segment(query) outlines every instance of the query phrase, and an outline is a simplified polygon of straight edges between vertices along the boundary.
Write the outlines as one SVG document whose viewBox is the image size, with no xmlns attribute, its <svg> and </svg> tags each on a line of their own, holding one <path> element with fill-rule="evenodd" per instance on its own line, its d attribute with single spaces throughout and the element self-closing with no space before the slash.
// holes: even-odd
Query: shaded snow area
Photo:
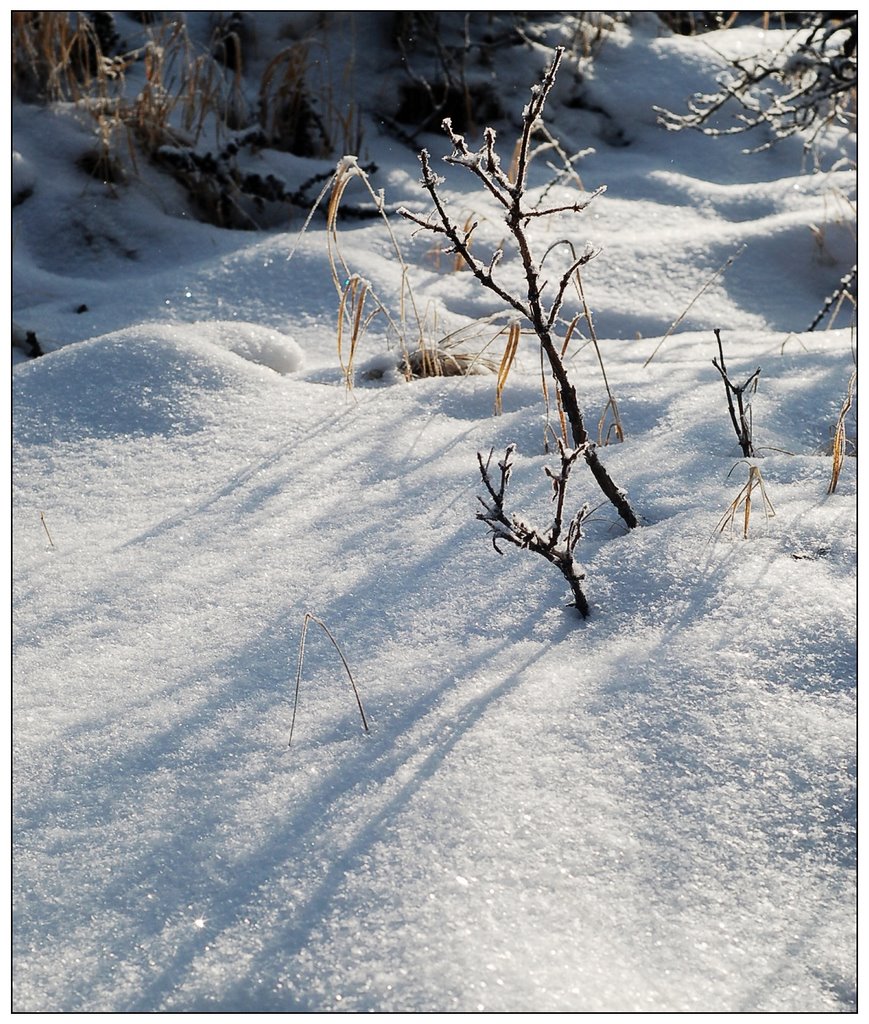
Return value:
<svg viewBox="0 0 869 1024">
<path fill-rule="evenodd" d="M 595 506 L 578 549 L 592 614 L 579 618 L 564 579 L 539 556 L 507 546 L 499 559 L 480 521 L 478 453 L 517 444 L 509 507 L 544 528 L 552 519 L 554 388 L 546 411 L 535 338 L 524 334 L 495 416 L 496 373 L 404 380 L 397 334 L 380 314 L 360 337 L 351 391 L 336 350 L 338 309 L 324 217 L 290 205 L 253 232 L 203 222 L 179 183 L 143 158 L 108 186 L 85 175 L 77 161 L 94 140 L 93 118 L 73 103 L 14 103 L 13 320 L 48 353 L 30 360 L 18 349 L 12 375 L 14 426 L 14 1009 L 33 1012 L 675 1012 L 853 1012 L 856 1008 L 855 796 L 856 490 L 854 405 L 841 420 L 848 444 L 837 488 L 830 494 L 832 440 L 854 366 L 853 306 L 829 329 L 807 329 L 854 260 L 854 138 L 833 127 L 808 159 L 798 136 L 749 156 L 745 137 L 665 132 L 652 108 L 684 109 L 688 96 L 712 89 L 725 58 L 781 44 L 787 33 L 750 27 L 679 37 L 650 15 L 608 25 L 593 58 L 567 57 L 547 108 L 547 125 L 569 154 L 592 148 L 575 166 L 585 190 L 608 187 L 584 212 L 533 227 L 539 257 L 562 237 L 600 250 L 581 278 L 626 438 L 598 450 L 642 522 L 628 532 L 583 465 L 573 470 L 569 502 Z M 498 365 L 511 313 L 410 223 L 388 214 L 407 266 L 404 271 L 379 217 L 339 219 L 341 254 L 397 319 L 405 281 L 433 342 L 447 337 Z M 474 213 L 481 260 L 507 233 L 500 211 L 465 169 L 442 165 L 449 141 L 424 132 L 409 146 L 376 116 L 404 76 L 399 55 L 362 15 L 353 19 L 363 162 L 387 206 L 428 212 L 415 149 L 427 147 L 459 224 Z M 570 20 L 497 54 L 504 113 L 494 123 L 508 163 L 522 108 Z M 762 368 L 750 410 L 757 458 L 743 459 L 715 367 L 717 327 L 734 382 Z M 585 319 L 572 336 L 566 361 L 595 434 L 608 397 Z M 296 183 L 333 171 L 341 154 L 317 158 L 246 149 L 246 167 Z M 258 14 L 248 87 L 281 47 L 285 15 Z M 346 671 L 319 623 L 309 622 L 292 747 L 288 743 L 304 614 L 327 625 L 351 669 L 371 730 L 365 734 Z M 761 474 L 749 511 L 734 504 L 753 467 Z M 536 197 L 554 177 L 541 155 L 529 179 Z M 522 270 L 507 252 L 501 280 L 519 290 Z M 343 202 L 361 209 L 372 199 L 354 179 Z M 191 37 L 207 38 L 207 14 L 188 15 Z M 130 48 L 145 28 L 118 15 Z M 569 180 L 547 196 L 575 202 Z"/>
</svg>

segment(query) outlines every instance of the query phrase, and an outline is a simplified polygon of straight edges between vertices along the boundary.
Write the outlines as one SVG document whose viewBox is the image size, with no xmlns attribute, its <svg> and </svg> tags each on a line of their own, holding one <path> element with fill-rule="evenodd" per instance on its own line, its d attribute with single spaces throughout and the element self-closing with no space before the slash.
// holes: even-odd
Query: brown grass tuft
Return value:
<svg viewBox="0 0 869 1024">
<path fill-rule="evenodd" d="M 729 527 L 732 534 L 733 525 L 740 508 L 743 507 L 742 526 L 743 540 L 748 538 L 749 528 L 752 509 L 752 496 L 755 491 L 759 492 L 761 500 L 761 507 L 767 521 L 775 515 L 775 510 L 767 494 L 764 482 L 759 467 L 744 460 L 740 460 L 749 467 L 748 479 L 729 506 L 716 528 L 715 533 L 721 535 Z"/>
<path fill-rule="evenodd" d="M 855 368 L 849 379 L 846 395 L 838 416 L 831 447 L 832 461 L 831 479 L 828 488 L 828 494 L 835 493 L 849 444 L 854 450 L 855 442 L 848 438 L 845 423 L 846 417 L 852 405 L 857 372 Z"/>
</svg>

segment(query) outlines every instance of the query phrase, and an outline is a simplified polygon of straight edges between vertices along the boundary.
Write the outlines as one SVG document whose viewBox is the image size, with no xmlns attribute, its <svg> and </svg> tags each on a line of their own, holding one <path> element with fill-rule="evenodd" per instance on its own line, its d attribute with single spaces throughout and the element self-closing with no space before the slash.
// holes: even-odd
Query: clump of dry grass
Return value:
<svg viewBox="0 0 869 1024">
<path fill-rule="evenodd" d="M 856 442 L 852 439 L 848 438 L 846 428 L 846 417 L 852 406 L 857 373 L 856 368 L 849 378 L 846 395 L 838 416 L 831 445 L 832 465 L 830 482 L 828 488 L 828 493 L 832 495 L 836 491 L 844 461 L 850 447 L 852 455 L 856 449 Z"/>
<path fill-rule="evenodd" d="M 222 121 L 219 80 L 223 74 L 210 55 L 201 54 L 195 57 L 184 24 L 180 21 L 162 23 L 149 31 L 150 39 L 139 53 L 145 70 L 145 85 L 123 111 L 123 119 L 150 157 L 163 145 L 175 145 L 188 141 L 195 144 L 203 130 L 208 117 L 212 114 L 219 125 Z M 171 119 L 178 109 L 182 128 L 190 137 L 184 140 L 171 126 Z"/>
<path fill-rule="evenodd" d="M 299 234 L 301 239 L 321 203 L 325 200 L 327 253 L 332 281 L 338 300 L 336 339 L 338 359 L 348 390 L 353 388 L 356 361 L 362 340 L 377 316 L 384 320 L 389 336 L 397 339 L 399 350 L 397 365 L 407 380 L 436 376 L 457 376 L 493 370 L 493 361 L 481 352 L 465 352 L 456 347 L 460 340 L 459 332 L 440 337 L 416 302 L 410 280 L 411 272 L 389 219 L 383 191 L 374 189 L 368 174 L 356 157 L 347 155 L 340 160 L 333 175 L 327 180 L 312 206 Z M 341 204 L 347 190 L 354 181 L 362 185 L 374 205 L 374 213 L 380 218 L 401 271 L 396 310 L 392 309 L 377 293 L 370 282 L 351 267 L 342 249 L 339 225 Z"/>
<path fill-rule="evenodd" d="M 479 372 L 481 362 L 477 354 L 459 351 L 451 351 L 440 342 L 434 346 L 419 349 L 409 354 L 408 359 L 401 362 L 400 368 L 408 379 L 418 379 L 432 377 L 466 376 Z"/>
<path fill-rule="evenodd" d="M 88 92 L 93 82 L 109 72 L 102 62 L 99 41 L 91 21 L 81 13 L 33 11 L 12 11 L 12 80 L 14 93 L 28 100 L 59 101 L 77 101 Z"/>
<path fill-rule="evenodd" d="M 111 186 L 126 179 L 125 163 L 137 172 L 137 152 L 156 160 L 162 147 L 192 147 L 197 143 L 209 119 L 213 119 L 218 139 L 231 125 L 238 112 L 240 89 L 237 73 L 230 82 L 226 70 L 209 53 L 197 53 L 181 17 L 165 15 L 146 28 L 148 39 L 143 46 L 113 57 L 107 54 L 96 27 L 98 16 L 67 12 L 14 12 L 12 28 L 12 73 L 14 93 L 27 101 L 70 101 L 88 113 L 95 122 L 96 146 L 80 160 L 83 171 Z M 142 66 L 145 84 L 131 97 L 124 94 L 126 73 L 134 63 Z"/>
<path fill-rule="evenodd" d="M 355 52 L 355 23 L 353 14 L 336 17 L 328 12 L 321 12 L 315 23 L 274 57 L 267 65 L 260 79 L 258 111 L 260 124 L 274 147 L 301 156 L 320 158 L 332 157 L 338 152 L 360 153 L 362 146 L 362 121 L 360 109 L 354 98 Z M 349 56 L 343 57 L 343 66 L 338 66 L 332 50 L 332 38 L 348 33 L 351 43 Z"/>
<path fill-rule="evenodd" d="M 740 460 L 740 464 L 748 465 L 748 479 L 729 506 L 716 527 L 715 534 L 721 535 L 729 528 L 731 535 L 740 507 L 743 511 L 742 518 L 742 530 L 743 540 L 748 538 L 750 522 L 753 505 L 752 495 L 759 492 L 761 508 L 767 521 L 775 515 L 775 511 L 766 491 L 765 483 L 759 467 L 745 460 Z"/>
<path fill-rule="evenodd" d="M 77 163 L 83 171 L 111 188 L 127 180 L 127 169 L 137 170 L 137 151 L 152 159 L 162 146 L 192 142 L 170 127 L 177 110 L 183 129 L 192 130 L 194 143 L 209 115 L 215 114 L 219 126 L 225 106 L 219 68 L 208 54 L 195 55 L 182 19 L 167 16 L 147 27 L 148 40 L 143 46 L 113 57 L 105 50 L 118 44 L 117 36 L 108 36 L 98 13 L 90 16 L 71 12 L 14 12 L 12 28 L 13 89 L 24 101 L 71 101 L 93 118 L 96 138 L 94 147 L 82 155 Z M 124 94 L 126 73 L 133 64 L 142 65 L 145 85 L 131 98 Z"/>
<path fill-rule="evenodd" d="M 284 49 L 268 63 L 261 78 L 259 94 L 260 122 L 273 147 L 299 155 L 325 157 L 331 155 L 331 144 L 324 127 L 315 114 L 307 91 L 306 77 L 310 61 L 310 44 L 306 41 L 300 41 Z"/>
</svg>

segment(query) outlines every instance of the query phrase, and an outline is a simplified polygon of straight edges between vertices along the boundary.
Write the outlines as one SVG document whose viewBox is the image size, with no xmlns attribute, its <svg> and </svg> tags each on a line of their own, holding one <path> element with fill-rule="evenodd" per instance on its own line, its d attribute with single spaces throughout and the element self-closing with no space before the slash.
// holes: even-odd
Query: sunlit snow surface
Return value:
<svg viewBox="0 0 869 1024">
<path fill-rule="evenodd" d="M 632 140 L 618 149 L 593 136 L 595 119 L 553 100 L 553 127 L 597 151 L 580 165 L 585 185 L 609 190 L 565 231 L 602 249 L 583 277 L 627 439 L 601 453 L 644 523 L 629 536 L 603 504 L 580 547 L 593 614 L 578 622 L 561 579 L 543 560 L 511 548 L 499 560 L 477 520 L 477 452 L 517 443 L 512 504 L 543 527 L 551 513 L 538 356 L 526 339 L 495 418 L 493 375 L 393 383 L 397 374 L 366 380 L 366 367 L 383 371 L 393 341 L 375 321 L 361 348 L 356 389 L 346 392 L 335 346 L 336 298 L 321 221 L 255 233 L 220 231 L 180 215 L 135 182 L 108 196 L 73 167 L 87 130 L 69 107 L 14 109 L 15 173 L 34 190 L 13 212 L 14 319 L 55 351 L 14 367 L 15 1008 L 20 1011 L 748 1011 L 855 1010 L 855 459 L 848 458 L 831 496 L 829 443 L 854 365 L 851 330 L 804 331 L 854 257 L 843 205 L 854 194 L 853 170 L 801 174 L 799 143 L 749 157 L 738 140 L 664 134 L 649 104 L 674 105 L 714 76 L 710 39 L 654 35 L 646 22 L 618 28 L 593 65 L 596 94 Z M 500 310 L 470 277 L 426 256 L 427 243 L 399 221 L 417 301 L 442 333 L 466 327 L 471 351 L 496 332 L 471 320 Z M 747 541 L 741 511 L 721 536 L 715 528 L 748 478 L 714 366 L 718 326 L 734 380 L 762 369 L 752 417 L 772 518 L 755 493 Z M 401 274 L 381 225 L 369 220 L 341 228 L 345 256 L 387 300 L 399 295 Z M 423 204 L 415 153 L 372 128 L 368 143 L 389 202 Z M 365 736 L 340 658 L 316 624 L 308 632 L 294 743 L 286 748 L 304 612 L 328 624 L 350 665 L 372 727 Z M 607 402 L 596 355 L 587 345 L 570 362 L 593 425 Z M 656 352 L 664 333 L 723 261 L 747 247 Z M 477 200 L 460 170 L 445 185 L 458 209 Z M 516 106 L 544 59 L 523 49 Z M 481 246 L 500 237 L 494 211 L 482 200 Z M 576 470 L 575 501 L 600 501 L 588 478 Z"/>
</svg>

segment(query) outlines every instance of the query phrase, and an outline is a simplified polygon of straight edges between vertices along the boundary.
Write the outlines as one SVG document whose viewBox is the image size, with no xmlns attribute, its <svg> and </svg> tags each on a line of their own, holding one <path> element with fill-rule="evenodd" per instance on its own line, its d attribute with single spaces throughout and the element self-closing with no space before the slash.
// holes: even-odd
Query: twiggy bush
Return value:
<svg viewBox="0 0 869 1024">
<path fill-rule="evenodd" d="M 560 491 L 555 494 L 561 511 L 570 469 L 578 458 L 585 460 L 597 483 L 629 529 L 639 524 L 625 492 L 615 484 L 603 464 L 586 427 L 584 415 L 563 358 L 564 348 L 557 340 L 565 294 L 579 268 L 592 259 L 591 249 L 576 257 L 568 240 L 561 243 L 570 249 L 572 258 L 557 280 L 552 298 L 547 302 L 542 295 L 548 283 L 542 276 L 542 260 L 535 260 L 528 234 L 529 225 L 536 219 L 582 212 L 603 188 L 582 201 L 540 208 L 528 201 L 528 169 L 534 154 L 532 139 L 541 122 L 545 104 L 554 84 L 565 49 L 559 46 L 539 85 L 532 87 L 530 101 L 523 111 L 521 134 L 511 174 L 504 171 L 495 146 L 495 130 L 486 128 L 482 149 L 474 153 L 446 118 L 442 125 L 454 148 L 446 163 L 468 169 L 501 207 L 508 230 L 516 246 L 524 275 L 524 295 L 510 290 L 502 281 L 498 268 L 505 251 L 498 247 L 486 265 L 471 252 L 469 241 L 476 225 L 462 229 L 453 219 L 439 189 L 444 180 L 433 172 L 428 151 L 421 151 L 422 183 L 432 201 L 435 211 L 426 218 L 401 208 L 402 215 L 449 242 L 448 252 L 457 254 L 484 287 L 493 292 L 528 321 L 545 355 L 570 432 L 570 446 L 562 443 L 562 466 Z M 497 486 L 489 477 L 489 463 L 480 459 L 481 476 L 493 502 L 482 515 L 496 537 L 536 551 L 559 566 L 571 583 L 575 605 L 584 617 L 589 607 L 581 592 L 580 577 L 563 569 L 579 538 L 578 526 L 565 553 L 555 556 L 561 529 L 560 513 L 547 539 L 538 542 L 535 531 L 524 532 L 504 510 L 504 494 L 509 478 L 509 456 L 501 466 L 501 479 Z M 547 256 L 556 247 L 549 245 Z"/>
<path fill-rule="evenodd" d="M 711 93 L 695 95 L 688 103 L 688 114 L 677 114 L 662 108 L 655 108 L 663 125 L 673 131 L 693 128 L 712 136 L 747 133 L 766 129 L 766 139 L 748 153 L 767 149 L 780 140 L 799 133 L 803 135 L 805 152 L 811 151 L 828 128 L 837 125 L 856 131 L 857 52 L 857 12 L 826 12 L 803 12 L 799 30 L 793 33 L 781 49 L 733 59 L 729 70 L 719 77 L 718 89 Z M 733 121 L 724 128 L 714 122 L 725 110 L 733 111 Z"/>
</svg>

